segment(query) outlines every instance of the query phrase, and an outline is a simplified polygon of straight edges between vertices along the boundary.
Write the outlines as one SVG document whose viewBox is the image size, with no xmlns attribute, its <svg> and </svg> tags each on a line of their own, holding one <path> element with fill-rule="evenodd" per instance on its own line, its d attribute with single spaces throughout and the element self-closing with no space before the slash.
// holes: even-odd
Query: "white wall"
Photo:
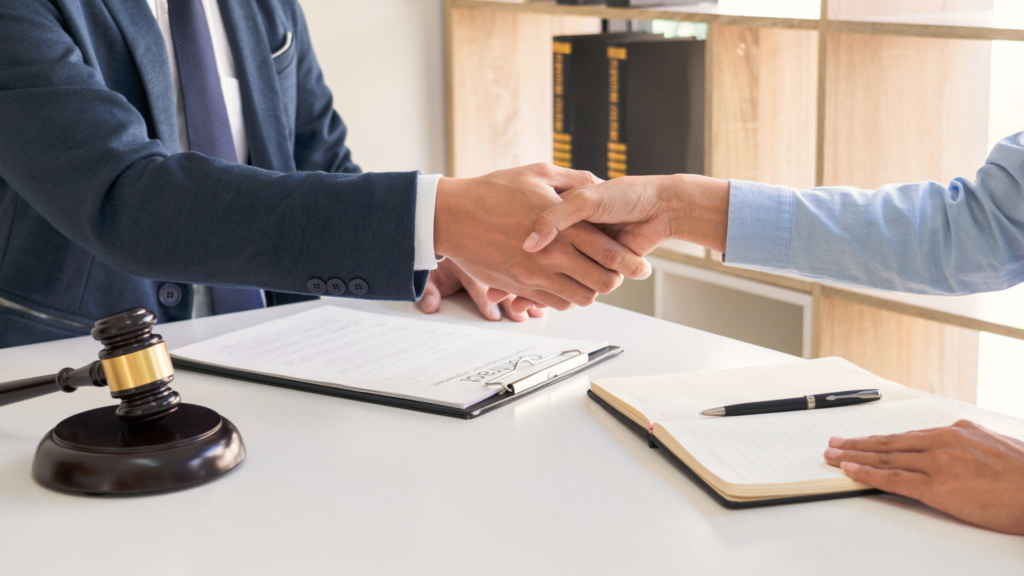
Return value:
<svg viewBox="0 0 1024 576">
<path fill-rule="evenodd" d="M 366 171 L 391 171 L 420 170 L 426 173 L 442 173 L 445 166 L 443 0 L 299 0 L 305 14 L 314 46 L 327 83 L 335 96 L 335 107 L 349 127 L 349 143 L 355 160 Z"/>
</svg>

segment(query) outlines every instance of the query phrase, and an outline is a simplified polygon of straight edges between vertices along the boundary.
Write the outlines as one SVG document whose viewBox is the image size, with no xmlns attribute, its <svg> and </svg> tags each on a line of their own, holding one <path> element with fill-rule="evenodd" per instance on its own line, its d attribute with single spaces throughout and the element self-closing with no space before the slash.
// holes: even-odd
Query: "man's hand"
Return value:
<svg viewBox="0 0 1024 576">
<path fill-rule="evenodd" d="M 969 421 L 961 420 L 952 426 L 893 435 L 851 439 L 832 438 L 824 457 L 830 465 L 840 466 L 851 479 L 890 492 L 916 499 L 964 521 L 997 531 L 1024 535 L 1024 442 L 994 433 Z"/>
<path fill-rule="evenodd" d="M 678 175 L 624 177 L 572 190 L 563 195 L 563 202 L 554 206 L 538 217 L 533 230 L 522 247 L 529 252 L 541 250 L 557 237 L 560 232 L 582 221 L 600 224 L 601 229 L 637 254 L 645 255 L 666 239 L 673 238 L 691 241 L 724 252 L 728 221 L 729 182 L 700 176 Z"/>
<path fill-rule="evenodd" d="M 508 296 L 499 303 L 493 303 L 488 297 L 489 287 L 469 276 L 451 260 L 445 260 L 431 273 L 422 298 L 417 305 L 423 313 L 432 314 L 439 310 L 441 299 L 464 288 L 486 319 L 500 322 L 503 309 L 512 321 L 521 322 L 531 317 L 543 317 L 547 311 L 525 299 Z"/>
<path fill-rule="evenodd" d="M 435 251 L 453 260 L 468 274 L 490 287 L 490 301 L 496 302 L 511 294 L 560 310 L 576 305 L 590 305 L 599 293 L 608 294 L 622 282 L 622 274 L 632 278 L 646 278 L 650 273 L 650 264 L 588 223 L 582 223 L 567 230 L 543 249 L 531 254 L 522 251 L 521 242 L 529 233 L 537 216 L 561 200 L 558 193 L 596 182 L 591 174 L 540 164 L 495 172 L 478 178 L 462 179 L 443 178 L 438 185 L 435 213 Z"/>
</svg>

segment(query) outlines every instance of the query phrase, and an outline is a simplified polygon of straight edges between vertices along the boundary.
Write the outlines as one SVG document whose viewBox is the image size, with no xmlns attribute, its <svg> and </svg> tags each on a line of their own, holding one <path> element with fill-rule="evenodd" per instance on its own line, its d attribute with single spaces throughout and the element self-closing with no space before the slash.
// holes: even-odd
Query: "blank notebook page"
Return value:
<svg viewBox="0 0 1024 576">
<path fill-rule="evenodd" d="M 732 404 L 797 397 L 806 395 L 858 389 L 880 389 L 883 393 L 882 403 L 921 398 L 915 391 L 872 374 L 841 358 L 834 357 L 767 366 L 714 371 L 599 380 L 593 384 L 642 412 L 651 423 L 690 419 L 704 421 L 713 418 L 700 415 L 703 410 Z"/>
<path fill-rule="evenodd" d="M 841 358 L 826 358 L 768 366 L 716 371 L 601 380 L 593 384 L 641 411 L 652 422 L 663 428 L 699 462 L 726 483 L 763 485 L 823 481 L 845 478 L 840 470 L 826 464 L 822 455 L 831 436 L 852 437 L 893 433 L 949 425 L 958 419 L 955 414 L 936 402 L 919 396 L 914 390 L 876 376 Z M 877 388 L 883 392 L 882 401 L 837 408 L 732 417 L 701 416 L 700 411 L 730 404 L 797 397 L 812 394 Z"/>
<path fill-rule="evenodd" d="M 852 437 L 895 433 L 950 425 L 959 418 L 943 406 L 929 399 L 920 399 L 901 402 L 881 402 L 831 409 L 697 420 L 682 420 L 658 423 L 667 431 L 698 461 L 719 478 L 730 484 L 754 484 L 763 485 L 829 480 L 846 477 L 841 470 L 825 463 L 823 453 L 831 436 Z"/>
</svg>

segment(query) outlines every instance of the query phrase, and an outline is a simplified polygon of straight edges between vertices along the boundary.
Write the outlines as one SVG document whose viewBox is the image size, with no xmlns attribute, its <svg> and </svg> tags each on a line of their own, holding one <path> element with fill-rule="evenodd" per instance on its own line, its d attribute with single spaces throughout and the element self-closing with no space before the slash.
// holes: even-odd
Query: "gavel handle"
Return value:
<svg viewBox="0 0 1024 576">
<path fill-rule="evenodd" d="M 19 380 L 0 384 L 0 407 L 59 391 L 70 393 L 83 386 L 107 386 L 100 362 L 95 362 L 82 368 L 77 369 L 65 368 L 56 374 Z"/>
<path fill-rule="evenodd" d="M 0 406 L 11 404 L 62 390 L 57 383 L 57 374 L 51 375 L 31 378 L 0 384 Z"/>
</svg>

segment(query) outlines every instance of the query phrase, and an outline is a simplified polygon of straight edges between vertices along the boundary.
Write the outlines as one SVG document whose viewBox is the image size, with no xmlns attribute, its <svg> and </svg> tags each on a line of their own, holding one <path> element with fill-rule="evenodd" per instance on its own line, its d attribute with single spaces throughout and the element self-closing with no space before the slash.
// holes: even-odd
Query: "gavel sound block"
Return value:
<svg viewBox="0 0 1024 576">
<path fill-rule="evenodd" d="M 126 311 L 98 321 L 91 334 L 104 345 L 99 361 L 77 370 L 67 368 L 55 375 L 23 380 L 0 385 L 0 406 L 57 391 L 72 392 L 82 386 L 109 386 L 111 396 L 120 400 L 120 405 L 93 409 L 65 419 L 45 436 L 38 447 L 32 470 L 34 478 L 43 485 L 60 491 L 94 495 L 120 495 L 141 494 L 186 488 L 217 478 L 236 467 L 245 458 L 245 448 L 237 427 L 211 409 L 181 402 L 179 394 L 168 386 L 175 376 L 170 358 L 161 336 L 151 333 L 156 321 L 151 311 L 140 308 Z"/>
</svg>

